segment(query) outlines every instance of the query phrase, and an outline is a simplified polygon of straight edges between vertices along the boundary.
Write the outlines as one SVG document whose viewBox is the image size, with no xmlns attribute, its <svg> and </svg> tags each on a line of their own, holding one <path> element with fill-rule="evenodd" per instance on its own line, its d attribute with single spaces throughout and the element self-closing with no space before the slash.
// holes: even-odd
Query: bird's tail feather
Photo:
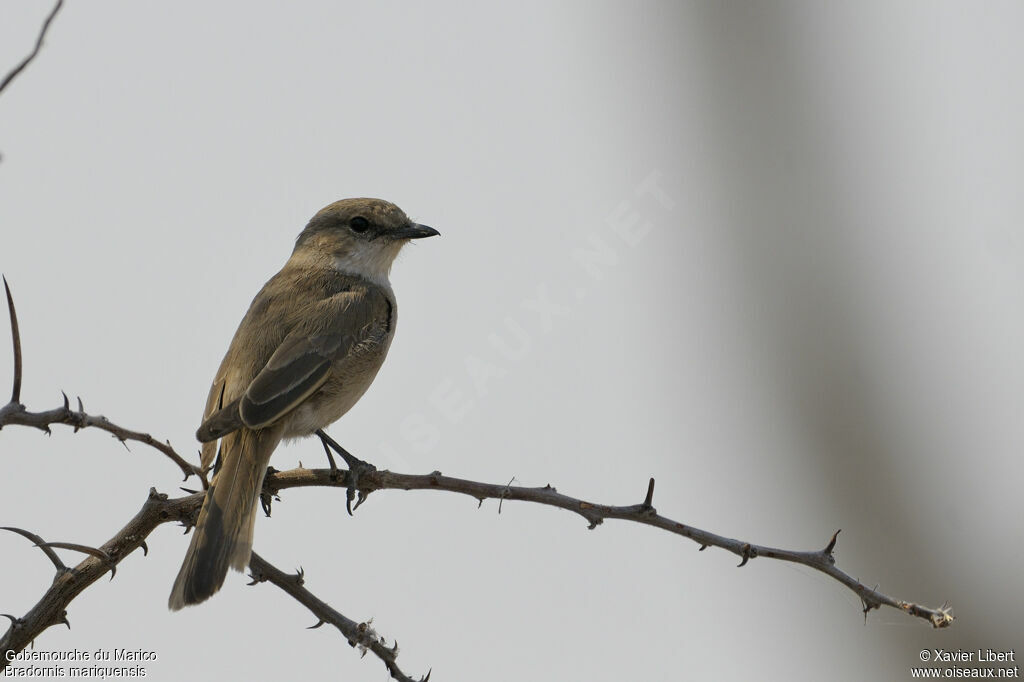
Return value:
<svg viewBox="0 0 1024 682">
<path fill-rule="evenodd" d="M 224 437 L 221 443 L 220 463 L 207 494 L 185 558 L 174 584 L 169 600 L 169 607 L 174 610 L 203 602 L 219 590 L 225 579 L 229 567 L 244 572 L 250 558 L 258 498 L 270 458 L 280 439 L 279 430 L 271 428 L 257 431 L 242 429 Z"/>
</svg>

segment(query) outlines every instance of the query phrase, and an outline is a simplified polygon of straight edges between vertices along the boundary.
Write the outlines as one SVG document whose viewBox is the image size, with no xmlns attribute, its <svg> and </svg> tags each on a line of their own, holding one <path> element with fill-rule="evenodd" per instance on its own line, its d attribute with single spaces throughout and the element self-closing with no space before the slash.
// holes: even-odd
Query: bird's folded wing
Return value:
<svg viewBox="0 0 1024 682">
<path fill-rule="evenodd" d="M 250 384 L 240 401 L 238 411 L 244 425 L 253 429 L 265 426 L 275 421 L 292 410 L 313 393 L 327 380 L 333 359 L 338 351 L 343 354 L 347 350 L 341 348 L 343 337 L 328 334 L 311 337 L 296 335 L 287 338 L 271 357 L 267 364 Z"/>
<path fill-rule="evenodd" d="M 324 301 L 315 312 L 319 319 L 329 321 L 322 332 L 311 335 L 301 328 L 288 335 L 271 356 L 264 367 L 251 382 L 242 396 L 210 415 L 197 432 L 197 437 L 204 442 L 219 438 L 243 426 L 254 429 L 269 425 L 288 413 L 320 388 L 330 375 L 332 364 L 345 356 L 356 346 L 366 340 L 385 325 L 388 315 L 386 299 L 380 294 L 364 290 L 344 292 Z"/>
</svg>

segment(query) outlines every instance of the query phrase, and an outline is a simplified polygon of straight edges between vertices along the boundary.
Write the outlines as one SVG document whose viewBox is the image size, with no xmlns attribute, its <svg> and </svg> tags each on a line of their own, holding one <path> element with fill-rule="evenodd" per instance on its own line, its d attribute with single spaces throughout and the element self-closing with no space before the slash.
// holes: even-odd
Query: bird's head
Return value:
<svg viewBox="0 0 1024 682">
<path fill-rule="evenodd" d="M 298 237 L 293 257 L 310 258 L 319 261 L 329 259 L 332 267 L 345 272 L 362 276 L 377 282 L 386 282 L 391 265 L 402 246 L 410 240 L 439 235 L 438 231 L 430 227 L 415 223 L 396 205 L 380 199 L 356 198 L 337 201 L 320 210 L 310 221 Z"/>
</svg>

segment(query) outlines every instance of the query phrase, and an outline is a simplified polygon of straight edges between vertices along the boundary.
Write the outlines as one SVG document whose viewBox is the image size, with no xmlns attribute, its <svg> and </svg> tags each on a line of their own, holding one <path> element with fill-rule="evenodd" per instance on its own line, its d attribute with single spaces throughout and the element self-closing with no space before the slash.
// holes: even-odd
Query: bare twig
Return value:
<svg viewBox="0 0 1024 682">
<path fill-rule="evenodd" d="M 253 551 L 249 564 L 253 585 L 262 582 L 270 582 L 284 591 L 309 610 L 319 620 L 312 628 L 316 628 L 326 623 L 333 625 L 339 630 L 352 647 L 358 647 L 363 654 L 369 651 L 375 654 L 385 665 L 393 678 L 402 682 L 416 682 L 401 671 L 396 662 L 398 651 L 397 641 L 393 647 L 388 647 L 384 638 L 377 634 L 368 622 L 358 623 L 348 618 L 312 594 L 304 585 L 304 573 L 301 569 L 295 574 L 287 574 L 269 563 Z M 420 682 L 428 682 L 430 675 L 429 671 L 425 677 L 420 678 Z"/>
<path fill-rule="evenodd" d="M 46 19 L 38 36 L 33 51 L 28 55 L 12 70 L 8 73 L 0 84 L 0 93 L 33 61 L 40 51 L 47 32 L 52 22 L 63 4 L 63 0 L 58 0 Z"/>
</svg>

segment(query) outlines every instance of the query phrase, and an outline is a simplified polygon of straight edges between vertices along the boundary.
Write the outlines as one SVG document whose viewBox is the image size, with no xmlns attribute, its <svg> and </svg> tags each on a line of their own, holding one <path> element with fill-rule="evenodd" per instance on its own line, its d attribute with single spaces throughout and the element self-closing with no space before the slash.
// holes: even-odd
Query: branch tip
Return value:
<svg viewBox="0 0 1024 682">
<path fill-rule="evenodd" d="M 945 603 L 933 613 L 930 618 L 933 628 L 937 629 L 941 629 L 951 626 L 955 617 L 951 608 Z"/>
</svg>

